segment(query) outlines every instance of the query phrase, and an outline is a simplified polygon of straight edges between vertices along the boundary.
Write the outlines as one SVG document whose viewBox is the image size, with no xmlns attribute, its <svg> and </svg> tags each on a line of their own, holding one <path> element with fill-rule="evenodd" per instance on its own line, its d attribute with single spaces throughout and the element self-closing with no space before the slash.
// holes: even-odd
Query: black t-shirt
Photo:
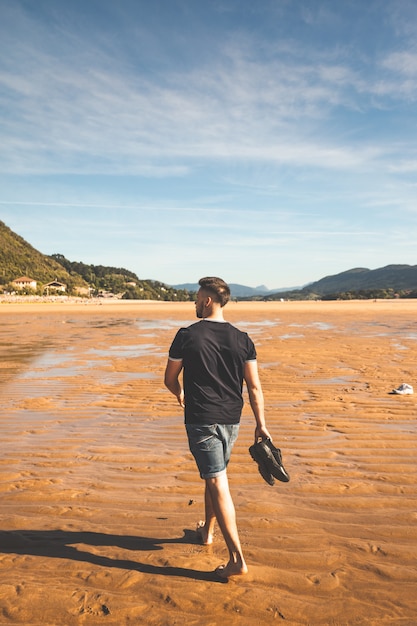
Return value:
<svg viewBox="0 0 417 626">
<path fill-rule="evenodd" d="M 185 422 L 196 424 L 239 424 L 243 404 L 242 391 L 245 361 L 257 360 L 255 347 L 249 336 L 227 322 L 218 322 L 207 320 L 202 320 L 178 331 L 169 350 L 169 358 L 173 360 L 182 360 L 185 401 Z"/>
</svg>

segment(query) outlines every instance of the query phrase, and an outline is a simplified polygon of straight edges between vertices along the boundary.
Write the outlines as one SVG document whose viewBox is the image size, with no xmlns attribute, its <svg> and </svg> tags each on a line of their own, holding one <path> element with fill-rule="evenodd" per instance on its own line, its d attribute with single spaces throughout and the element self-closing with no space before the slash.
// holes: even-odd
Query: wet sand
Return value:
<svg viewBox="0 0 417 626">
<path fill-rule="evenodd" d="M 186 443 L 180 407 L 162 385 L 167 350 L 178 327 L 195 321 L 192 303 L 123 303 L 99 306 L 76 304 L 0 304 L 0 424 L 2 436 L 0 459 L 0 624 L 56 626 L 89 625 L 249 625 L 253 624 L 410 626 L 417 624 L 417 513 L 416 396 L 417 301 L 228 304 L 226 318 L 248 332 L 256 342 L 269 426 L 292 481 L 269 486 L 262 480 L 247 450 L 253 439 L 254 422 L 247 403 L 229 474 L 249 575 L 222 584 L 212 572 L 227 556 L 220 534 L 209 548 L 199 545 L 195 527 L 203 512 L 203 488 Z M 404 381 L 414 385 L 415 395 L 399 396 L 388 393 Z"/>
</svg>

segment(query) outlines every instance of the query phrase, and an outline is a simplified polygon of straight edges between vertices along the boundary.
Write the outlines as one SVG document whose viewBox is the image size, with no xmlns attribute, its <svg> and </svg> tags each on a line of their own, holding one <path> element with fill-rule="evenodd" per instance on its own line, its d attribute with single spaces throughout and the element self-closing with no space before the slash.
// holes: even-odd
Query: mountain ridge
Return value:
<svg viewBox="0 0 417 626">
<path fill-rule="evenodd" d="M 268 289 L 264 284 L 257 287 L 251 287 L 246 285 L 242 285 L 238 283 L 228 283 L 231 291 L 231 296 L 237 298 L 241 297 L 260 296 L 266 296 L 270 294 L 280 293 L 284 291 L 287 292 L 292 290 L 301 289 L 300 287 L 296 287 Z M 171 286 L 177 289 L 185 289 L 188 291 L 195 292 L 199 290 L 199 283 L 184 283 L 171 285 Z"/>
<path fill-rule="evenodd" d="M 373 270 L 366 268 L 358 267 L 333 275 L 329 275 L 304 287 L 300 292 L 304 293 L 308 292 L 320 296 L 325 296 L 350 291 L 354 291 L 369 290 L 374 289 L 398 291 L 415 290 L 417 287 L 417 265 L 395 264 L 391 264 Z"/>
<path fill-rule="evenodd" d="M 247 299 L 280 299 L 285 298 L 304 299 L 314 299 L 349 292 L 356 292 L 374 290 L 408 291 L 412 292 L 417 289 L 417 265 L 397 264 L 391 264 L 373 270 L 362 267 L 357 267 L 332 275 L 328 275 L 316 281 L 309 283 L 302 287 L 272 289 L 268 289 L 263 285 L 255 288 L 235 283 L 230 283 L 232 297 Z M 200 286 L 196 283 L 184 283 L 180 285 L 172 285 L 177 288 L 181 287 L 195 292 Z"/>
<path fill-rule="evenodd" d="M 136 299 L 174 300 L 190 300 L 199 287 L 198 283 L 185 283 L 174 285 L 148 279 L 139 279 L 136 274 L 128 270 L 100 265 L 87 265 L 81 262 L 70 262 L 62 254 L 44 255 L 25 240 L 0 221 L 0 288 L 4 289 L 20 276 L 27 275 L 41 283 L 46 283 L 55 280 L 65 283 L 68 287 L 67 293 L 75 292 L 79 289 L 89 290 L 92 286 L 96 293 L 107 290 L 122 297 Z M 326 276 L 303 287 L 269 289 L 264 285 L 252 287 L 230 282 L 232 297 L 238 299 L 311 299 L 345 297 L 385 297 L 394 297 L 399 292 L 402 297 L 417 297 L 417 265 L 397 264 L 391 264 L 372 270 L 362 267 L 356 267 L 340 273 Z"/>
</svg>

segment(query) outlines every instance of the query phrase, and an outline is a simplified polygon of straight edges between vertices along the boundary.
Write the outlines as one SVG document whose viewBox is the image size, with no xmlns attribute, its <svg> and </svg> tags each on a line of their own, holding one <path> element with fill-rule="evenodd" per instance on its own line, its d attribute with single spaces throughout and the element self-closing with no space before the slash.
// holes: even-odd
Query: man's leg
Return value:
<svg viewBox="0 0 417 626">
<path fill-rule="evenodd" d="M 225 578 L 235 575 L 247 574 L 247 567 L 243 556 L 236 523 L 235 507 L 230 492 L 227 474 L 225 470 L 218 477 L 206 479 L 206 489 L 210 497 L 212 508 L 227 546 L 229 553 L 229 559 L 228 563 L 217 570 L 219 575 Z"/>
<path fill-rule="evenodd" d="M 213 543 L 213 539 L 216 517 L 214 512 L 210 493 L 206 482 L 205 488 L 205 492 L 204 496 L 205 502 L 205 521 L 201 521 L 198 523 L 197 530 L 203 544 L 205 545 L 209 545 Z"/>
</svg>

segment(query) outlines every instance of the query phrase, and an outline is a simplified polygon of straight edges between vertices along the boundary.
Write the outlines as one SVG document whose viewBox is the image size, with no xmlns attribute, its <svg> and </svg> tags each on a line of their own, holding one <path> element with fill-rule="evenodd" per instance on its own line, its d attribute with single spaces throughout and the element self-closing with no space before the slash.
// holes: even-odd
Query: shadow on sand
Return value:
<svg viewBox="0 0 417 626">
<path fill-rule="evenodd" d="M 199 544 L 196 532 L 185 529 L 183 537 L 166 539 L 135 536 L 124 536 L 92 532 L 53 530 L 26 530 L 0 531 L 0 552 L 5 553 L 67 559 L 87 562 L 108 568 L 117 568 L 140 572 L 145 574 L 182 577 L 198 580 L 224 583 L 228 581 L 221 578 L 213 571 L 207 572 L 187 568 L 167 566 L 157 566 L 146 563 L 121 559 L 115 559 L 94 554 L 84 548 L 88 546 L 116 546 L 123 549 L 138 551 L 144 551 L 163 550 L 162 544 Z M 75 546 L 82 545 L 84 549 Z"/>
</svg>

